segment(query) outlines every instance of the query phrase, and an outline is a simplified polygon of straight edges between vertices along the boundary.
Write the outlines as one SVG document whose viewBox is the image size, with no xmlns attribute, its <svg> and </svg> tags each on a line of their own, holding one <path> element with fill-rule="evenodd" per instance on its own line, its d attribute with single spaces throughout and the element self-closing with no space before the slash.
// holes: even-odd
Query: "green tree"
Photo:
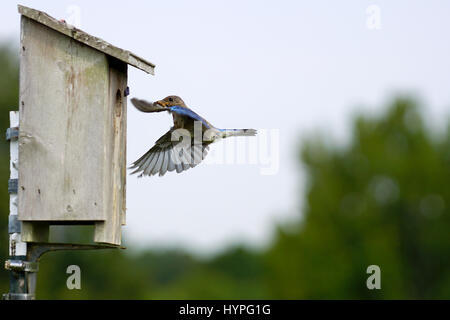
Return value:
<svg viewBox="0 0 450 320">
<path fill-rule="evenodd" d="M 279 231 L 277 243 L 267 252 L 267 259 L 272 275 L 269 280 L 272 298 L 426 298 L 450 298 L 450 213 L 450 133 L 434 138 L 424 125 L 418 106 L 411 99 L 399 98 L 392 103 L 385 114 L 377 118 L 359 116 L 355 122 L 352 141 L 347 147 L 334 147 L 326 144 L 323 139 L 311 138 L 303 144 L 301 157 L 307 173 L 307 190 L 304 209 L 304 217 L 295 232 Z M 366 285 L 366 268 L 372 264 L 380 266 L 382 290 L 367 290 Z"/>
</svg>

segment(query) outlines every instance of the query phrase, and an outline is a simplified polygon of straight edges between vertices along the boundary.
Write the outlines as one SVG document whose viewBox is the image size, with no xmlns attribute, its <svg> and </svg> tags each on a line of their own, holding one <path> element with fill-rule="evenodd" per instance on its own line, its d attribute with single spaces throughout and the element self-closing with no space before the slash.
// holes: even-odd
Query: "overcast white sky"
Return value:
<svg viewBox="0 0 450 320">
<path fill-rule="evenodd" d="M 141 246 L 160 247 L 180 246 L 200 254 L 215 252 L 237 242 L 259 247 L 269 241 L 276 223 L 298 216 L 302 201 L 303 180 L 296 159 L 300 138 L 319 129 L 341 142 L 348 137 L 351 119 L 357 109 L 375 113 L 395 92 L 412 92 L 418 94 L 429 107 L 427 114 L 433 121 L 442 122 L 444 114 L 448 120 L 450 101 L 450 19 L 450 1 L 360 1 L 106 1 L 22 1 L 21 4 L 44 11 L 57 18 L 73 18 L 72 4 L 80 9 L 81 29 L 113 44 L 133 52 L 156 64 L 156 76 L 151 76 L 130 66 L 129 73 L 130 96 L 153 100 L 172 94 L 180 95 L 189 106 L 218 127 L 237 128 L 279 129 L 279 172 L 274 175 L 261 175 L 259 165 L 201 165 L 182 174 L 169 173 L 165 176 L 139 179 L 129 175 L 127 182 L 127 225 L 124 229 L 129 248 Z M 172 124 L 168 114 L 141 114 L 129 104 L 128 123 L 128 164 L 142 155 Z M 17 44 L 19 39 L 19 18 L 16 1 L 2 0 L 0 7 L 0 40 L 10 39 Z M 380 9 L 381 29 L 371 29 L 366 25 L 369 15 L 366 11 L 371 4 Z"/>
</svg>

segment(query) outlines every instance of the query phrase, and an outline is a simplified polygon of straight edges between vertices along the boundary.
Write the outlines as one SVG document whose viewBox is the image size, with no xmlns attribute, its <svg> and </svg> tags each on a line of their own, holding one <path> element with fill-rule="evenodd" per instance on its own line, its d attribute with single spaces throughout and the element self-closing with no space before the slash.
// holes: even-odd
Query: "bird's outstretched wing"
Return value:
<svg viewBox="0 0 450 320">
<path fill-rule="evenodd" d="M 172 141 L 172 132 L 175 130 L 172 128 L 165 134 L 156 141 L 154 146 L 140 158 L 133 163 L 130 169 L 137 169 L 131 174 L 141 172 L 140 177 L 146 175 L 155 175 L 159 172 L 159 176 L 163 176 L 168 171 L 172 171 L 176 170 L 177 173 L 193 168 L 205 158 L 209 149 L 208 145 L 185 143 L 181 139 L 178 141 Z"/>
</svg>

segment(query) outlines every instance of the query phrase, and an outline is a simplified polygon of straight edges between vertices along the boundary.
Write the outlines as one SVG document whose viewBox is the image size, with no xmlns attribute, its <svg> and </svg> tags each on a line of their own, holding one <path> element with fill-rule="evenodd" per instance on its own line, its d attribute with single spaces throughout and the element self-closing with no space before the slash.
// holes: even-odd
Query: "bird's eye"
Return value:
<svg viewBox="0 0 450 320">
<path fill-rule="evenodd" d="M 171 102 L 173 102 L 173 98 L 171 98 L 167 99 Z"/>
</svg>

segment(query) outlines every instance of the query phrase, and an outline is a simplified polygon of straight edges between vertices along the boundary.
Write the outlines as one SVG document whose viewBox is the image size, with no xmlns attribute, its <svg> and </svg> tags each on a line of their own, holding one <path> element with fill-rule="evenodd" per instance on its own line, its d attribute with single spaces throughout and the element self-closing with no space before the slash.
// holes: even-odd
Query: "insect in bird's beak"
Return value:
<svg viewBox="0 0 450 320">
<path fill-rule="evenodd" d="M 163 107 L 167 107 L 167 103 L 165 101 L 161 100 L 157 101 L 153 104 L 159 105 Z"/>
</svg>

